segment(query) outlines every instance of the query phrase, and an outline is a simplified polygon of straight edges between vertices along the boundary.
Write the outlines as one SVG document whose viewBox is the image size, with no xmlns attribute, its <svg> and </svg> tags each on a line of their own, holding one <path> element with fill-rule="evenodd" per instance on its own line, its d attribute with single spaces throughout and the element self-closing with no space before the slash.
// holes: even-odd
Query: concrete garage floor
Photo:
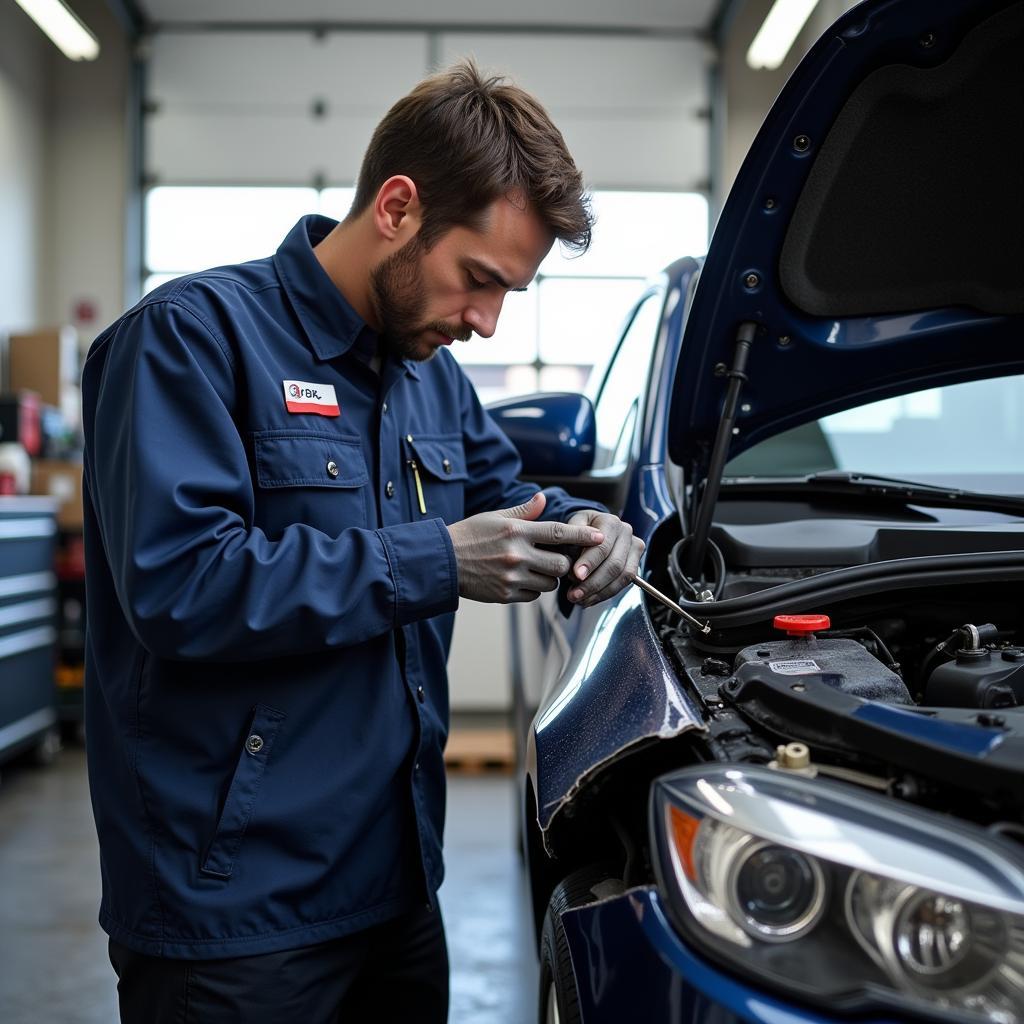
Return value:
<svg viewBox="0 0 1024 1024">
<path fill-rule="evenodd" d="M 95 922 L 99 896 L 98 852 L 88 797 L 84 748 L 76 744 L 64 749 L 53 766 L 41 770 L 15 763 L 3 767 L 0 783 L 0 1020 L 5 1024 L 111 1024 L 117 1020 L 115 978 L 107 960 L 105 937 Z M 526 895 L 513 840 L 513 785 L 510 776 L 450 777 L 446 842 L 447 878 L 441 890 L 452 960 L 450 1024 L 523 1024 L 535 1018 L 536 968 Z"/>
</svg>

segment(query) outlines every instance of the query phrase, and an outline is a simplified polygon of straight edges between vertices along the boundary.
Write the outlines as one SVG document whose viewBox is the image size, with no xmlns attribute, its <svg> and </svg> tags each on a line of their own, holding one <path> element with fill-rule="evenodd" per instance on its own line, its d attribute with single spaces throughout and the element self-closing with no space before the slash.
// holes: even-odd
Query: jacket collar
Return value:
<svg viewBox="0 0 1024 1024">
<path fill-rule="evenodd" d="M 338 223 L 322 215 L 309 215 L 300 219 L 285 238 L 273 258 L 275 267 L 284 289 L 317 358 L 322 362 L 347 353 L 362 332 L 373 332 L 329 277 L 315 256 L 313 249 Z M 409 375 L 418 380 L 420 372 L 413 361 L 404 360 L 401 364 Z"/>
</svg>

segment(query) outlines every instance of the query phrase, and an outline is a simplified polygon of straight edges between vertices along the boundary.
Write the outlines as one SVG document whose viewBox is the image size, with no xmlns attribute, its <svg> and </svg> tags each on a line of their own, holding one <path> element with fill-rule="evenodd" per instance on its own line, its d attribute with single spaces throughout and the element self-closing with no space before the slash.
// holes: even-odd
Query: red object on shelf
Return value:
<svg viewBox="0 0 1024 1024">
<path fill-rule="evenodd" d="M 818 631 L 830 629 L 831 624 L 829 616 L 822 614 L 807 614 L 805 615 L 778 615 L 774 617 L 773 624 L 775 629 L 784 631 L 790 636 L 805 636 Z"/>
<path fill-rule="evenodd" d="M 15 442 L 20 443 L 29 456 L 39 456 L 42 447 L 41 406 L 40 396 L 33 391 L 21 390 L 21 391 L 0 395 L 0 439 L 4 442 Z"/>
<path fill-rule="evenodd" d="M 39 396 L 32 392 L 22 392 L 19 411 L 20 431 L 23 445 L 30 456 L 38 456 L 42 451 L 41 405 Z"/>
</svg>

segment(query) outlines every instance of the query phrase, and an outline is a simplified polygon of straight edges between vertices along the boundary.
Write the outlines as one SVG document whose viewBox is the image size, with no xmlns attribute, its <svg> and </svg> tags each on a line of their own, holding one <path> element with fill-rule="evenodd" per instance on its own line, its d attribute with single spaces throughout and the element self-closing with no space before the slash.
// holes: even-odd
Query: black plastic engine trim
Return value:
<svg viewBox="0 0 1024 1024">
<path fill-rule="evenodd" d="M 721 686 L 720 695 L 749 721 L 775 735 L 807 743 L 814 750 L 824 750 L 899 767 L 937 781 L 1020 804 L 1024 795 L 1024 709 L 1000 711 L 998 728 L 980 724 L 986 713 L 967 709 L 894 707 L 847 694 L 814 674 L 781 680 L 758 664 L 747 664 Z M 969 728 L 977 750 L 957 749 L 949 743 L 932 742 L 907 727 L 908 716 L 916 716 L 952 727 Z"/>
<path fill-rule="evenodd" d="M 794 613 L 815 610 L 825 604 L 883 592 L 929 586 L 951 586 L 1024 580 L 1024 550 L 1011 552 L 980 552 L 943 556 L 930 556 L 877 562 L 836 569 L 739 597 L 712 603 L 679 600 L 680 606 L 710 624 L 717 631 L 755 624 L 779 612 Z"/>
</svg>

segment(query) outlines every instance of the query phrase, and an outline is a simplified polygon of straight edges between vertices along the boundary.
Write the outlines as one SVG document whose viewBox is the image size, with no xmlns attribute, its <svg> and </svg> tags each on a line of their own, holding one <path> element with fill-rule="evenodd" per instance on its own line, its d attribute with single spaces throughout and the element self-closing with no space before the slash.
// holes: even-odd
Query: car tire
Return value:
<svg viewBox="0 0 1024 1024">
<path fill-rule="evenodd" d="M 539 954 L 540 964 L 538 1011 L 538 1024 L 582 1024 L 578 993 L 569 947 L 562 920 L 564 911 L 596 901 L 593 886 L 608 880 L 614 873 L 606 867 L 592 865 L 573 873 L 556 886 L 550 898 L 541 933 Z"/>
</svg>

